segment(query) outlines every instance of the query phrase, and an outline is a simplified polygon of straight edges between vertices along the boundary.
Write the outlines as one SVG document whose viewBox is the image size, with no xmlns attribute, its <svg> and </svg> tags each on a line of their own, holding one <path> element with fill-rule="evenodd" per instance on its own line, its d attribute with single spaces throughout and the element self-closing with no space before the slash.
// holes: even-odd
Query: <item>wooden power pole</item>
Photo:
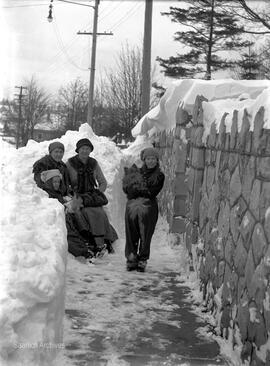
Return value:
<svg viewBox="0 0 270 366">
<path fill-rule="evenodd" d="M 20 90 L 19 94 L 16 94 L 14 95 L 18 97 L 19 106 L 18 121 L 16 135 L 16 147 L 18 150 L 20 143 L 21 134 L 22 116 L 22 100 L 24 96 L 22 93 L 23 93 L 23 89 L 27 89 L 26 87 L 20 86 L 15 86 L 15 88 L 21 89 Z"/>
<path fill-rule="evenodd" d="M 152 14 L 153 0 L 145 0 L 145 8 L 144 31 L 143 51 L 142 72 L 142 98 L 141 105 L 142 105 L 141 109 L 142 115 L 146 114 L 149 110 L 150 104 L 151 77 L 151 49 L 152 27 Z"/>
<path fill-rule="evenodd" d="M 89 90 L 88 107 L 87 118 L 87 122 L 91 127 L 93 124 L 93 118 L 94 96 L 94 89 L 95 69 L 96 53 L 97 35 L 113 35 L 113 33 L 109 32 L 98 33 L 97 31 L 98 19 L 98 8 L 100 0 L 95 0 L 94 14 L 93 31 L 94 32 L 79 32 L 76 34 L 83 35 L 93 35 L 92 42 L 91 60 L 90 73 Z"/>
</svg>

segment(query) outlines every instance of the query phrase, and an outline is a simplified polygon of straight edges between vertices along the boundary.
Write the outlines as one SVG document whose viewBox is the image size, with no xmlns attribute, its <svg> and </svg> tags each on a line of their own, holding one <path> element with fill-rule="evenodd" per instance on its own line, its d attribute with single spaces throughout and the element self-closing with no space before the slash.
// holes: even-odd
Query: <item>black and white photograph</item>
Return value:
<svg viewBox="0 0 270 366">
<path fill-rule="evenodd" d="M 0 0 L 0 163 L 0 366 L 270 366 L 270 0 Z"/>
</svg>

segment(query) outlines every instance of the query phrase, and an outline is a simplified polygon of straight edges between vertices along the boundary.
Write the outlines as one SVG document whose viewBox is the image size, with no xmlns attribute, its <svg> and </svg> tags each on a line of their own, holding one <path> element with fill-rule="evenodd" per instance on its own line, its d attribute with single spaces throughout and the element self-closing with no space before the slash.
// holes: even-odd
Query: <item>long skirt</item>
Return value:
<svg viewBox="0 0 270 366">
<path fill-rule="evenodd" d="M 80 232 L 86 232 L 84 231 L 90 232 L 93 237 L 94 237 L 96 242 L 98 242 L 100 237 L 102 241 L 107 240 L 113 243 L 117 239 L 117 235 L 115 231 L 109 222 L 107 215 L 102 207 L 86 207 L 75 213 L 75 215 L 78 225 Z"/>
</svg>

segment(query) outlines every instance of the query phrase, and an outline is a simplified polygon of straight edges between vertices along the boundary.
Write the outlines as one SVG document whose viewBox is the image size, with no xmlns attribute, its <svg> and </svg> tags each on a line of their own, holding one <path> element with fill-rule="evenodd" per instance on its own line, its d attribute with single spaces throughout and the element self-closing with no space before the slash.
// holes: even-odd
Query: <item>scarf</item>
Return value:
<svg viewBox="0 0 270 366">
<path fill-rule="evenodd" d="M 88 158 L 85 164 L 80 160 L 78 155 L 75 156 L 69 159 L 69 161 L 72 167 L 76 170 L 78 177 L 78 186 L 77 193 L 85 193 L 93 191 L 93 189 L 97 187 L 97 185 L 96 181 L 94 177 L 94 171 L 96 167 L 97 163 L 97 162 L 94 158 L 88 157 Z"/>
<path fill-rule="evenodd" d="M 147 185 L 147 186 L 151 186 L 159 184 L 159 180 L 161 172 L 159 165 L 158 163 L 154 168 L 146 168 L 148 167 L 144 164 L 141 168 L 141 173 Z"/>
</svg>

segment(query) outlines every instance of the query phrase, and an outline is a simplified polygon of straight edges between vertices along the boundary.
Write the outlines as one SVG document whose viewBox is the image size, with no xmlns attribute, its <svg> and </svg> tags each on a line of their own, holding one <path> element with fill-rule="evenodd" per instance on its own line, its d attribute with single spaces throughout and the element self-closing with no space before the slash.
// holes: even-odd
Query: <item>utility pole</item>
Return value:
<svg viewBox="0 0 270 366">
<path fill-rule="evenodd" d="M 88 125 L 92 125 L 93 119 L 93 115 L 94 93 L 94 87 L 95 69 L 96 51 L 97 35 L 113 35 L 113 32 L 107 32 L 99 33 L 97 32 L 98 16 L 98 7 L 101 0 L 95 0 L 95 6 L 85 4 L 67 0 L 56 0 L 59 1 L 84 6 L 90 7 L 94 9 L 94 16 L 93 31 L 92 33 L 88 32 L 77 32 L 77 34 L 82 35 L 93 35 L 92 43 L 91 62 L 90 72 L 89 91 L 88 105 L 87 118 Z M 49 13 L 47 19 L 51 23 L 53 20 L 52 12 L 53 6 L 53 1 L 55 0 L 50 0 Z"/>
<path fill-rule="evenodd" d="M 98 19 L 98 8 L 100 0 L 95 0 L 94 14 L 93 31 L 94 32 L 79 32 L 76 34 L 83 35 L 93 35 L 92 42 L 91 60 L 90 73 L 89 90 L 88 105 L 87 118 L 87 122 L 91 127 L 93 124 L 93 117 L 94 95 L 94 87 L 95 71 L 96 51 L 97 35 L 113 35 L 113 33 L 109 32 L 98 33 L 97 31 Z"/>
<path fill-rule="evenodd" d="M 142 100 L 141 105 L 142 105 L 141 109 L 142 115 L 146 114 L 149 110 L 150 105 L 151 75 L 151 49 L 152 27 L 152 14 L 153 0 L 145 0 L 145 9 L 144 32 L 143 50 L 142 73 Z"/>
<path fill-rule="evenodd" d="M 16 94 L 14 95 L 18 97 L 19 105 L 19 110 L 18 121 L 16 135 L 16 146 L 17 150 L 19 148 L 19 144 L 21 135 L 20 130 L 21 132 L 21 128 L 22 112 L 22 99 L 25 95 L 22 94 L 23 90 L 23 89 L 27 89 L 26 87 L 20 86 L 21 87 L 15 86 L 15 88 L 21 89 L 20 90 L 19 94 Z"/>
</svg>

